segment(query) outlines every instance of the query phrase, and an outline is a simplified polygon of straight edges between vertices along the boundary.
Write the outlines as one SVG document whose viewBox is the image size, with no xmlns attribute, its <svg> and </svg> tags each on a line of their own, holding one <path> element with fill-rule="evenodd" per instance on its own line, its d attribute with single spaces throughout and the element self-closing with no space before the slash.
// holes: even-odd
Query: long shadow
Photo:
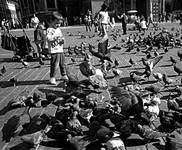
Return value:
<svg viewBox="0 0 182 150">
<path fill-rule="evenodd" d="M 5 88 L 13 86 L 13 84 L 8 81 L 0 81 L 0 86 L 1 88 Z"/>
<path fill-rule="evenodd" d="M 11 107 L 8 103 L 5 107 L 0 110 L 0 116 L 4 115 L 8 112 L 15 109 L 19 108 L 21 107 L 16 106 L 18 107 Z"/>
<path fill-rule="evenodd" d="M 141 146 L 146 144 L 146 142 L 144 140 L 140 139 L 127 139 L 125 142 L 125 146 L 130 147 L 137 146 Z"/>
<path fill-rule="evenodd" d="M 44 141 L 40 143 L 42 144 L 40 145 L 53 148 L 61 148 L 63 150 L 68 150 L 68 146 L 64 143 L 60 141 L 52 140 L 48 141 Z"/>
<path fill-rule="evenodd" d="M 119 79 L 119 84 L 123 85 L 121 84 L 125 83 L 123 84 L 131 83 L 131 81 L 130 77 L 124 77 Z"/>
<path fill-rule="evenodd" d="M 12 62 L 12 58 L 0 58 L 0 62 L 8 62 L 6 63 L 11 62 Z"/>
<path fill-rule="evenodd" d="M 36 80 L 34 81 L 18 81 L 17 85 L 19 86 L 28 85 L 38 85 L 45 84 L 49 84 L 49 80 Z"/>
<path fill-rule="evenodd" d="M 150 80 L 148 81 L 143 81 L 142 84 L 153 84 L 157 82 L 154 80 Z"/>
<path fill-rule="evenodd" d="M 45 84 L 49 84 L 49 81 L 47 80 L 36 80 L 34 81 L 17 81 L 16 86 L 31 85 L 38 85 Z M 1 88 L 5 88 L 14 86 L 14 84 L 8 81 L 0 81 L 0 86 Z"/>
<path fill-rule="evenodd" d="M 171 67 L 173 65 L 161 65 L 158 67 Z"/>
<path fill-rule="evenodd" d="M 156 143 L 151 144 L 157 148 L 157 149 L 162 150 L 166 150 L 165 146 L 160 144 L 159 142 L 157 143 Z"/>
<path fill-rule="evenodd" d="M 130 65 L 126 65 L 128 66 L 123 66 L 117 68 L 128 68 L 132 66 Z"/>
<path fill-rule="evenodd" d="M 9 148 L 9 150 L 29 150 L 33 148 L 30 144 L 24 142 L 22 143 L 21 143 L 12 147 Z"/>
</svg>

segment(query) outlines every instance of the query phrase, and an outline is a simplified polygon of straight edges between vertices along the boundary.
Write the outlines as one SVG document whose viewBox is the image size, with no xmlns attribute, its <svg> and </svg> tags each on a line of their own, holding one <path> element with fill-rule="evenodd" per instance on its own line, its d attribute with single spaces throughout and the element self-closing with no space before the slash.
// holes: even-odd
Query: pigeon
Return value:
<svg viewBox="0 0 182 150">
<path fill-rule="evenodd" d="M 114 77 L 119 76 L 124 72 L 118 69 L 114 68 L 111 70 L 113 70 L 113 74 L 116 76 Z"/>
<path fill-rule="evenodd" d="M 109 71 L 112 69 L 112 66 L 110 62 L 109 62 L 107 66 L 106 65 L 106 70 Z"/>
<path fill-rule="evenodd" d="M 171 55 L 170 58 L 170 62 L 171 60 L 172 64 L 176 64 L 177 63 L 177 59 L 176 61 Z"/>
<path fill-rule="evenodd" d="M 9 80 L 9 81 L 11 85 L 16 86 L 17 86 L 18 80 L 14 77 Z"/>
<path fill-rule="evenodd" d="M 150 53 L 149 52 L 146 54 L 146 58 L 149 59 L 152 57 Z"/>
<path fill-rule="evenodd" d="M 160 92 L 161 88 L 158 88 L 160 87 L 153 85 L 149 85 L 151 86 L 145 87 L 145 90 L 152 92 L 154 94 L 156 94 Z"/>
<path fill-rule="evenodd" d="M 165 137 L 168 135 L 166 133 L 162 133 L 158 131 L 156 131 L 147 126 L 143 125 L 145 126 L 143 126 L 139 124 L 137 126 L 139 130 L 139 136 L 140 134 L 143 139 L 144 137 L 144 140 L 149 142 L 150 140 L 154 140 L 159 138 L 161 137 Z"/>
<path fill-rule="evenodd" d="M 159 82 L 163 80 L 163 74 L 159 73 L 153 73 L 154 78 Z"/>
<path fill-rule="evenodd" d="M 140 82 L 145 80 L 143 76 L 139 76 L 134 73 L 135 72 L 130 72 L 130 78 L 132 81 L 133 82 L 139 84 L 140 84 Z"/>
<path fill-rule="evenodd" d="M 139 52 L 141 51 L 139 47 L 137 47 L 136 51 Z"/>
<path fill-rule="evenodd" d="M 29 63 L 25 61 L 22 59 L 20 60 L 22 64 L 25 68 L 29 66 Z"/>
<path fill-rule="evenodd" d="M 182 69 L 181 65 L 176 66 L 178 65 L 174 63 L 173 62 L 173 67 L 175 72 L 179 75 L 182 73 Z"/>
<path fill-rule="evenodd" d="M 145 63 L 146 68 L 151 71 L 150 72 L 154 71 L 153 70 L 153 69 L 163 57 L 164 56 L 159 56 L 157 57 L 156 57 L 153 59 L 142 63 Z"/>
<path fill-rule="evenodd" d="M 102 60 L 107 60 L 112 63 L 113 62 L 110 57 L 109 55 L 111 54 L 106 55 L 102 54 L 104 53 L 98 52 L 93 51 L 91 46 L 89 46 L 89 51 L 92 55 L 101 59 Z"/>
<path fill-rule="evenodd" d="M 75 63 L 77 61 L 73 58 L 69 59 L 73 62 L 71 63 Z"/>
<path fill-rule="evenodd" d="M 157 51 L 154 51 L 154 56 L 156 57 L 160 55 Z"/>
<path fill-rule="evenodd" d="M 167 47 L 165 48 L 164 49 L 164 53 L 167 53 L 169 51 Z"/>
<path fill-rule="evenodd" d="M 130 62 L 131 66 L 135 66 L 136 65 L 136 61 L 135 63 L 134 60 L 130 58 L 129 60 L 129 64 Z"/>
<path fill-rule="evenodd" d="M 5 74 L 6 72 L 7 71 L 5 66 L 3 66 L 1 70 L 1 75 Z"/>
<path fill-rule="evenodd" d="M 74 48 L 74 52 L 76 55 L 80 55 L 80 51 L 78 47 L 79 46 L 75 46 Z"/>
<path fill-rule="evenodd" d="M 167 102 L 168 111 L 173 110 L 177 111 L 179 109 L 179 105 L 173 97 L 172 99 L 171 93 L 168 97 Z"/>
<path fill-rule="evenodd" d="M 167 83 L 167 85 L 176 83 L 176 80 L 170 78 L 165 74 L 163 74 L 163 81 L 166 86 Z"/>
<path fill-rule="evenodd" d="M 114 63 L 115 66 L 113 67 L 118 68 L 119 64 L 119 62 L 116 57 Z"/>
<path fill-rule="evenodd" d="M 177 54 L 180 59 L 181 62 L 182 60 L 182 51 L 178 51 Z"/>
<path fill-rule="evenodd" d="M 181 87 L 177 85 L 175 88 L 175 90 L 178 94 L 180 97 L 182 94 L 182 87 Z"/>
<path fill-rule="evenodd" d="M 69 55 L 73 55 L 74 53 L 74 52 L 71 48 L 71 46 L 69 46 L 68 49 L 68 53 Z"/>
</svg>

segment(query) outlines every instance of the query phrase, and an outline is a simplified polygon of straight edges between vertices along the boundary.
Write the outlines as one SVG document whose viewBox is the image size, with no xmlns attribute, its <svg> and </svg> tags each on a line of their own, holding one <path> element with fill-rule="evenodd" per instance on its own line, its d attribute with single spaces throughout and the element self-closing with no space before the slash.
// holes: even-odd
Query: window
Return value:
<svg viewBox="0 0 182 150">
<path fill-rule="evenodd" d="M 47 8 L 55 8 L 55 0 L 47 0 Z"/>
</svg>

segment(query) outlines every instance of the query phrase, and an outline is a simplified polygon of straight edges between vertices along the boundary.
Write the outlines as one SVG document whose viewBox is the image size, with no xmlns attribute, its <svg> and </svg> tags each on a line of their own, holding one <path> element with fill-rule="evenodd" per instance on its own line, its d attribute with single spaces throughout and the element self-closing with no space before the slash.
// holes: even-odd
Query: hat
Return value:
<svg viewBox="0 0 182 150">
<path fill-rule="evenodd" d="M 52 12 L 54 13 L 52 14 L 55 18 L 59 20 L 63 20 L 63 17 L 59 12 L 55 11 L 56 12 Z"/>
</svg>

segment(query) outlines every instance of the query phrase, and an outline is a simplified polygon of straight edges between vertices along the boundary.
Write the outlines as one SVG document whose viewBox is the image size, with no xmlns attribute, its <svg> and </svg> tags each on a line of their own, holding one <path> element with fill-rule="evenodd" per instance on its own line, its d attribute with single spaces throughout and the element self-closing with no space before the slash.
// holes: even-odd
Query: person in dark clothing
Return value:
<svg viewBox="0 0 182 150">
<path fill-rule="evenodd" d="M 45 29 L 44 24 L 43 22 L 40 22 L 37 26 L 35 30 L 34 31 L 34 41 L 37 47 L 37 51 L 38 52 L 34 53 L 34 57 L 38 57 L 39 58 L 39 62 L 42 66 L 44 64 L 42 58 L 42 54 L 43 46 L 45 41 L 44 34 L 44 27 Z"/>
<path fill-rule="evenodd" d="M 123 35 L 127 34 L 127 22 L 128 18 L 124 12 L 121 16 L 118 16 L 118 18 L 121 22 L 122 23 Z"/>
</svg>

